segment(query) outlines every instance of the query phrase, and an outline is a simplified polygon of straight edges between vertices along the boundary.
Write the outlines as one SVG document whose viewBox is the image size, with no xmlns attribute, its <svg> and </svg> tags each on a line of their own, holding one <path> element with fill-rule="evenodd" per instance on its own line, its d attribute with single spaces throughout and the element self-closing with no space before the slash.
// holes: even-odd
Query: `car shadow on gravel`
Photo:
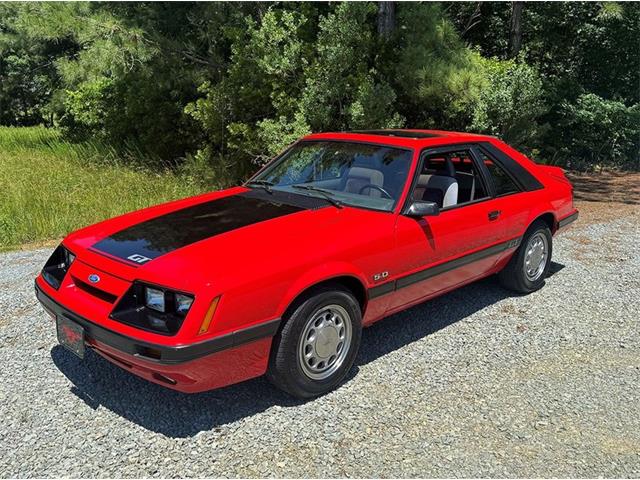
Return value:
<svg viewBox="0 0 640 480">
<path fill-rule="evenodd" d="M 355 365 L 363 365 L 371 362 L 382 356 L 421 339 L 460 321 L 470 316 L 476 312 L 499 301 L 518 294 L 506 290 L 499 285 L 495 277 L 490 277 L 471 284 L 391 316 L 371 326 L 363 331 L 362 345 Z"/>
<path fill-rule="evenodd" d="M 201 431 L 215 430 L 224 425 L 256 414 L 271 408 L 285 408 L 294 407 L 303 403 L 274 388 L 262 377 L 236 385 L 200 394 L 183 394 L 143 380 L 117 367 L 88 349 L 84 360 L 80 360 L 61 346 L 55 346 L 51 351 L 52 359 L 61 372 L 72 382 L 71 392 L 84 401 L 88 409 L 106 408 L 120 416 L 147 429 L 171 437 L 181 438 L 195 435 Z M 494 278 L 487 278 L 389 317 L 364 330 L 360 352 L 347 380 L 357 377 L 358 368 L 402 347 L 414 342 L 457 322 L 488 306 L 513 295 L 500 287 Z M 551 269 L 552 274 L 564 267 L 556 262 Z"/>
</svg>

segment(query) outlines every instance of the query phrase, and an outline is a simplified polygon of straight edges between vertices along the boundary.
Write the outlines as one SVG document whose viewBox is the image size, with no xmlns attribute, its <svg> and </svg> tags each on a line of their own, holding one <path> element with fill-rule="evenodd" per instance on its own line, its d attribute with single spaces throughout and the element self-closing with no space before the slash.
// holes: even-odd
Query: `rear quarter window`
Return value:
<svg viewBox="0 0 640 480">
<path fill-rule="evenodd" d="M 481 153 L 482 159 L 483 162 L 489 172 L 494 185 L 496 196 L 508 195 L 508 194 L 520 192 L 520 189 L 505 170 L 490 158 L 483 153 Z"/>
<path fill-rule="evenodd" d="M 544 188 L 542 184 L 533 174 L 504 151 L 488 142 L 484 142 L 479 145 L 479 150 L 487 156 L 490 156 L 495 163 L 508 172 L 510 176 L 521 189 L 525 191 L 531 191 Z M 504 146 L 515 152 L 515 151 L 507 145 Z"/>
</svg>

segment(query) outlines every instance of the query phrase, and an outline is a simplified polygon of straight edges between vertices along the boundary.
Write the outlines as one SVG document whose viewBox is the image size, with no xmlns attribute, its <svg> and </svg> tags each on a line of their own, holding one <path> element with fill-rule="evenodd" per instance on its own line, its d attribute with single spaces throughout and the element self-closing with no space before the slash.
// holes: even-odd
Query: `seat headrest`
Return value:
<svg viewBox="0 0 640 480">
<path fill-rule="evenodd" d="M 429 168 L 431 167 L 435 167 L 427 162 L 427 168 L 430 170 L 436 170 L 435 172 L 430 174 L 442 176 L 446 176 L 455 178 L 455 168 L 453 162 L 448 156 L 444 158 L 444 162 L 438 165 L 437 164 L 437 168 Z"/>
<path fill-rule="evenodd" d="M 448 156 L 445 160 L 445 169 L 446 173 L 445 174 L 450 177 L 454 177 L 455 179 L 455 169 L 452 161 Z"/>
<path fill-rule="evenodd" d="M 349 171 L 347 177 L 351 179 L 356 178 L 363 179 L 370 183 L 375 185 L 382 186 L 384 181 L 384 175 L 378 170 L 370 168 L 364 167 L 352 167 Z"/>
</svg>

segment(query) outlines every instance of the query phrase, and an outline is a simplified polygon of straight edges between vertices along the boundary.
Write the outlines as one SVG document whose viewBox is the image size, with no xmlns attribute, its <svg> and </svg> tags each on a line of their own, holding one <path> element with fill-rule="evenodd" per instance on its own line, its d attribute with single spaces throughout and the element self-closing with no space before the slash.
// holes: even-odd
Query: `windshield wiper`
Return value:
<svg viewBox="0 0 640 480">
<path fill-rule="evenodd" d="M 343 208 L 342 203 L 334 197 L 332 193 L 328 190 L 310 185 L 301 184 L 292 185 L 292 188 L 300 189 L 317 192 L 321 194 L 327 201 L 337 208 Z"/>
<path fill-rule="evenodd" d="M 266 191 L 271 194 L 274 192 L 271 188 L 274 184 L 275 183 L 265 180 L 254 180 L 246 183 L 245 185 L 249 186 L 254 185 L 252 186 L 257 186 L 262 188 Z"/>
</svg>

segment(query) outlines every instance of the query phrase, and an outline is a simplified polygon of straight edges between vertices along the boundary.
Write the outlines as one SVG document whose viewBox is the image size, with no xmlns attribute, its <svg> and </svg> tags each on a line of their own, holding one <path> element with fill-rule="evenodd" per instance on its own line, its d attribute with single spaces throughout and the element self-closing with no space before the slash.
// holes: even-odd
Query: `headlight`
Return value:
<svg viewBox="0 0 640 480">
<path fill-rule="evenodd" d="M 63 247 L 64 253 L 64 257 L 65 261 L 64 261 L 66 268 L 69 268 L 75 259 L 76 258 L 74 254 L 67 249 Z"/>
<path fill-rule="evenodd" d="M 189 296 L 181 294 L 176 294 L 175 299 L 175 307 L 178 314 L 186 315 L 190 308 L 193 301 L 193 298 Z"/>
<path fill-rule="evenodd" d="M 165 291 L 149 287 L 145 287 L 145 305 L 148 307 L 160 312 L 165 312 L 165 297 L 164 292 Z"/>
<path fill-rule="evenodd" d="M 173 335 L 177 333 L 194 300 L 193 296 L 185 293 L 143 284 L 136 281 L 123 296 L 111 313 L 111 318 L 120 322 L 157 333 L 168 335 Z"/>
<path fill-rule="evenodd" d="M 59 288 L 68 270 L 75 259 L 75 255 L 60 244 L 54 251 L 46 263 L 42 271 L 42 275 L 45 281 L 56 290 Z"/>
</svg>

